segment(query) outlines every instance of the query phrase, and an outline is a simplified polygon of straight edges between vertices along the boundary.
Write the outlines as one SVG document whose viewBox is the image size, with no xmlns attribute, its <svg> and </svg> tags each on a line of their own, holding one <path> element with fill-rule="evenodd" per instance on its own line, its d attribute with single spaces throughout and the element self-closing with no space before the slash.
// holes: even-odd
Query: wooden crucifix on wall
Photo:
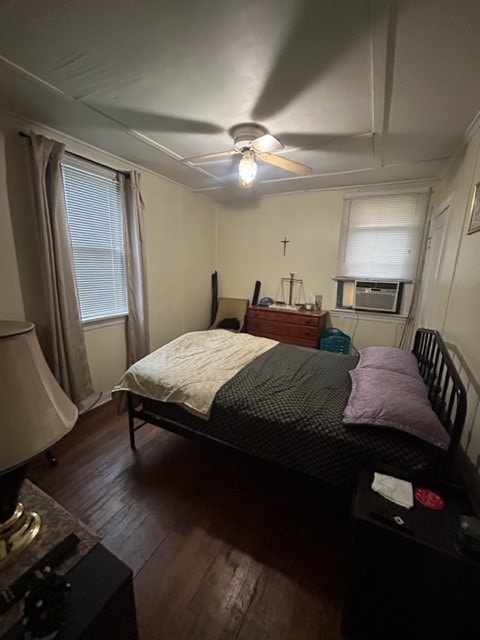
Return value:
<svg viewBox="0 0 480 640">
<path fill-rule="evenodd" d="M 284 239 L 280 242 L 283 243 L 284 247 L 283 248 L 283 254 L 285 257 L 286 253 L 286 246 L 290 241 L 291 240 L 287 240 L 286 235 Z"/>
</svg>

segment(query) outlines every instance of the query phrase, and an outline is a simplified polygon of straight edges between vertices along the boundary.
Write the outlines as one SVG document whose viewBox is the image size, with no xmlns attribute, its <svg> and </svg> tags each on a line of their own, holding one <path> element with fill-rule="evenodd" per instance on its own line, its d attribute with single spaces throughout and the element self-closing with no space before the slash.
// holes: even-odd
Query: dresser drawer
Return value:
<svg viewBox="0 0 480 640">
<path fill-rule="evenodd" d="M 261 310 L 249 308 L 247 312 L 247 318 L 283 323 L 295 324 L 318 327 L 323 316 L 292 311 Z"/>
<path fill-rule="evenodd" d="M 307 339 L 299 337 L 285 335 L 269 334 L 262 334 L 261 338 L 262 337 L 266 337 L 279 342 L 284 343 L 312 348 L 317 349 L 319 345 L 319 341 L 316 339 Z"/>
<path fill-rule="evenodd" d="M 270 338 L 281 342 L 314 348 L 319 348 L 320 337 L 325 328 L 326 322 L 326 312 L 312 312 L 296 310 L 276 310 L 252 306 L 248 308 L 246 316 L 245 331 L 256 336 Z"/>
<path fill-rule="evenodd" d="M 284 322 L 268 321 L 262 319 L 250 318 L 248 320 L 247 327 L 249 332 L 255 335 L 264 336 L 268 333 L 284 337 L 286 336 L 297 337 L 311 340 L 315 340 L 319 338 L 319 333 L 318 326 L 311 326 Z"/>
</svg>

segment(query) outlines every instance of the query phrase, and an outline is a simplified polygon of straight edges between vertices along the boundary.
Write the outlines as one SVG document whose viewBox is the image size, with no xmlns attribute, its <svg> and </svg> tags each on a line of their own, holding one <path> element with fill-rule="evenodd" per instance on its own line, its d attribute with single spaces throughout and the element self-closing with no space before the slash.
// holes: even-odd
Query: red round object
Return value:
<svg viewBox="0 0 480 640">
<path fill-rule="evenodd" d="M 416 499 L 424 506 L 430 509 L 436 510 L 440 510 L 444 508 L 445 504 L 443 498 L 431 490 L 427 488 L 417 487 L 414 493 Z"/>
</svg>

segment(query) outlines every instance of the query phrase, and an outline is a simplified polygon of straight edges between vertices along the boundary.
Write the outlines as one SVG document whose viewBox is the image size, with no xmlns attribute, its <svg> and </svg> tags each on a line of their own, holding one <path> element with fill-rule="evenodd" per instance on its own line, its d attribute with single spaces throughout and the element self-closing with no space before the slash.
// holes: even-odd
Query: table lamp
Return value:
<svg viewBox="0 0 480 640">
<path fill-rule="evenodd" d="M 41 529 L 40 516 L 34 512 L 28 512 L 18 500 L 20 491 L 27 472 L 29 460 L 48 448 L 64 436 L 75 424 L 78 414 L 77 408 L 64 393 L 47 365 L 36 336 L 34 326 L 31 322 L 0 321 L 0 566 L 29 545 Z"/>
</svg>

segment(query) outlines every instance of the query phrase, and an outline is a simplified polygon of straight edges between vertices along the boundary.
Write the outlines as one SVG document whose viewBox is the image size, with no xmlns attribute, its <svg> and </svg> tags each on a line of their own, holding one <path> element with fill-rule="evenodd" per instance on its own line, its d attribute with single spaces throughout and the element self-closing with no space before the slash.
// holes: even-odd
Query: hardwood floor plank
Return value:
<svg viewBox="0 0 480 640">
<path fill-rule="evenodd" d="M 262 564 L 255 562 L 248 554 L 223 546 L 205 573 L 200 583 L 199 588 L 190 602 L 188 607 L 198 615 L 198 625 L 201 630 L 205 620 L 215 620 L 218 627 L 218 637 L 227 638 L 236 636 L 242 620 L 249 607 L 256 592 L 258 579 L 262 571 Z M 199 630 L 193 629 L 188 639 L 195 637 Z"/>
<path fill-rule="evenodd" d="M 267 566 L 265 566 L 259 580 L 255 596 L 248 610 L 238 635 L 239 639 L 255 637 L 274 637 L 280 640 L 289 636 L 284 634 L 288 629 L 287 622 L 292 614 L 293 603 L 290 597 L 290 590 L 288 586 L 288 577 L 282 574 L 278 574 Z"/>
<path fill-rule="evenodd" d="M 172 531 L 136 577 L 135 586 L 139 604 L 138 609 L 139 618 L 146 627 L 167 635 L 177 628 L 175 637 L 182 638 L 189 636 L 178 631 L 179 620 L 186 618 L 193 622 L 197 616 L 189 607 L 190 602 L 199 588 L 204 575 L 221 545 L 210 539 L 201 528 L 195 528 L 186 535 L 182 532 Z M 182 623 L 185 633 L 189 632 Z"/>
<path fill-rule="evenodd" d="M 130 451 L 126 416 L 117 416 L 111 403 L 82 415 L 74 429 L 54 448 L 60 464 L 50 468 L 42 455 L 31 465 L 29 477 L 103 537 L 103 544 L 133 569 L 140 634 L 140 640 L 342 640 L 339 629 L 350 544 L 349 503 L 326 494 L 315 482 L 225 449 L 194 443 L 150 425 L 137 431 L 137 452 Z"/>
</svg>

